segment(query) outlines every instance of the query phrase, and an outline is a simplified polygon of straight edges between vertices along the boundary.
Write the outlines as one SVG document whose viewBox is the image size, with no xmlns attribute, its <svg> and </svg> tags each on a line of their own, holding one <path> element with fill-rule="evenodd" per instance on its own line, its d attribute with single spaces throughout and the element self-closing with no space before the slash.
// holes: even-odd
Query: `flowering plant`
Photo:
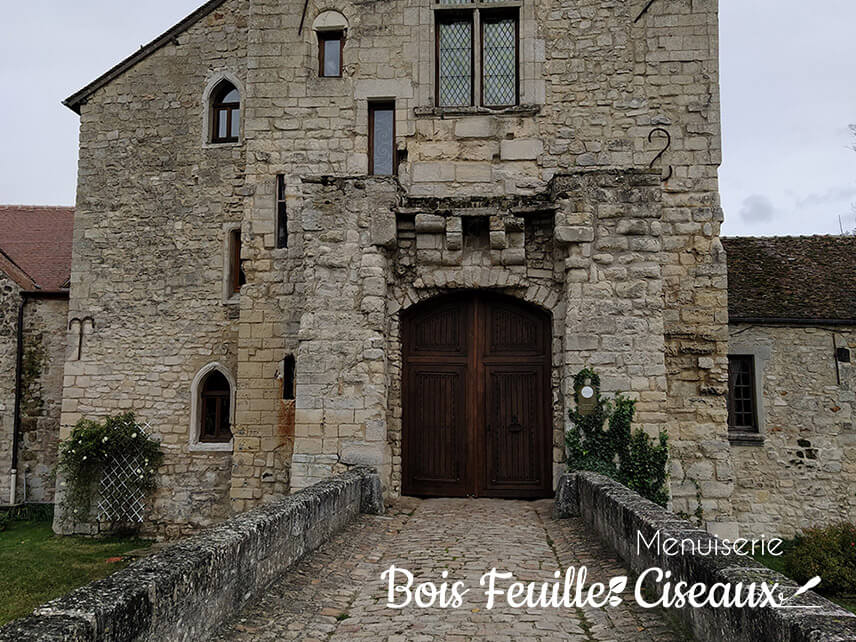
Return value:
<svg viewBox="0 0 856 642">
<path fill-rule="evenodd" d="M 62 474 L 66 503 L 74 513 L 84 519 L 88 516 L 94 484 L 100 481 L 104 468 L 129 452 L 138 453 L 134 473 L 128 480 L 129 492 L 138 489 L 146 493 L 153 491 L 156 487 L 156 472 L 163 458 L 160 443 L 150 438 L 136 421 L 133 413 L 107 417 L 100 422 L 82 418 L 74 428 L 70 437 L 61 444 L 57 468 Z"/>
</svg>

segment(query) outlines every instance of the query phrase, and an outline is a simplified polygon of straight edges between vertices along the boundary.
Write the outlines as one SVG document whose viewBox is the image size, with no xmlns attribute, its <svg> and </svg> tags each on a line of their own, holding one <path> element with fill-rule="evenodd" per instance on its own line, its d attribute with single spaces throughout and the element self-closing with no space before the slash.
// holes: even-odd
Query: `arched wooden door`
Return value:
<svg viewBox="0 0 856 642">
<path fill-rule="evenodd" d="M 403 357 L 403 493 L 420 496 L 468 496 L 532 498 L 552 495 L 550 393 L 550 371 L 551 327 L 549 315 L 509 297 L 471 292 L 434 299 L 405 312 L 402 317 Z"/>
</svg>

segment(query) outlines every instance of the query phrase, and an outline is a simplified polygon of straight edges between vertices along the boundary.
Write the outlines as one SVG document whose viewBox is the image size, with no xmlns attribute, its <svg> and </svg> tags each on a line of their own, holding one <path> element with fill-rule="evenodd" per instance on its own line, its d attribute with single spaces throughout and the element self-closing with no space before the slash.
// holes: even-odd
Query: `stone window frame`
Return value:
<svg viewBox="0 0 856 642">
<path fill-rule="evenodd" d="M 754 362 L 754 388 L 756 404 L 756 409 L 757 432 L 731 431 L 729 428 L 728 435 L 730 443 L 735 446 L 759 446 L 764 444 L 766 433 L 766 416 L 763 391 L 764 374 L 771 357 L 771 347 L 752 343 L 743 343 L 729 340 L 728 355 L 751 356 Z"/>
<path fill-rule="evenodd" d="M 223 304 L 228 305 L 238 305 L 240 302 L 240 291 L 233 291 L 233 284 L 232 257 L 234 252 L 233 243 L 233 232 L 242 230 L 242 223 L 235 223 L 227 223 L 223 225 L 223 254 L 222 287 Z"/>
<path fill-rule="evenodd" d="M 538 24 L 536 19 L 534 3 L 521 0 L 473 0 L 458 4 L 434 2 L 430 5 L 431 19 L 430 45 L 420 49 L 420 78 L 419 101 L 423 106 L 414 107 L 416 118 L 444 116 L 464 116 L 484 114 L 502 114 L 524 116 L 536 115 L 546 100 L 546 83 L 543 71 L 545 57 L 545 40 L 538 37 Z M 435 47 L 437 32 L 437 13 L 444 11 L 472 10 L 477 13 L 476 9 L 503 10 L 517 9 L 518 13 L 518 98 L 516 105 L 503 107 L 481 106 L 481 90 L 474 95 L 473 105 L 441 107 L 437 103 L 437 57 Z M 480 86 L 481 64 L 473 68 L 474 88 Z M 480 27 L 477 33 L 474 29 L 474 49 L 480 49 Z"/>
<path fill-rule="evenodd" d="M 341 11 L 331 8 L 321 9 L 313 21 L 312 29 L 318 44 L 317 54 L 318 58 L 317 73 L 319 79 L 342 79 L 345 74 L 345 49 L 349 27 L 349 20 Z M 340 39 L 339 57 L 339 74 L 328 76 L 323 74 L 324 58 L 324 50 L 323 46 L 324 40 Z"/>
<path fill-rule="evenodd" d="M 229 71 L 221 71 L 210 78 L 203 92 L 201 105 L 202 119 L 202 148 L 218 149 L 243 146 L 244 140 L 246 104 L 246 95 L 243 84 L 236 75 Z M 241 96 L 238 140 L 233 142 L 213 142 L 213 128 L 214 124 L 213 113 L 213 102 L 215 91 L 224 80 L 231 83 Z"/>
<path fill-rule="evenodd" d="M 211 372 L 215 370 L 224 376 L 230 385 L 230 400 L 229 415 L 230 427 L 234 427 L 236 406 L 236 382 L 229 369 L 219 362 L 212 362 L 200 369 L 195 376 L 191 385 L 191 406 L 189 436 L 189 451 L 194 452 L 232 452 L 234 445 L 234 437 L 229 442 L 204 442 L 200 441 L 201 424 L 200 423 L 202 383 Z"/>
</svg>

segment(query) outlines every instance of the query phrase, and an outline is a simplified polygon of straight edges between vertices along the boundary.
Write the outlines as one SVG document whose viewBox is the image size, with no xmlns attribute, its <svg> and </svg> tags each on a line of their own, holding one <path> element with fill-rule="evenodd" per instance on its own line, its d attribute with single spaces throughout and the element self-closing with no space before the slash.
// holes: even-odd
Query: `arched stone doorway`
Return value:
<svg viewBox="0 0 856 642">
<path fill-rule="evenodd" d="M 551 355 L 551 319 L 548 313 L 511 297 L 490 293 L 468 291 L 431 299 L 402 312 L 403 381 L 402 493 L 423 496 L 467 496 L 533 498 L 552 495 L 552 439 L 550 389 Z"/>
</svg>

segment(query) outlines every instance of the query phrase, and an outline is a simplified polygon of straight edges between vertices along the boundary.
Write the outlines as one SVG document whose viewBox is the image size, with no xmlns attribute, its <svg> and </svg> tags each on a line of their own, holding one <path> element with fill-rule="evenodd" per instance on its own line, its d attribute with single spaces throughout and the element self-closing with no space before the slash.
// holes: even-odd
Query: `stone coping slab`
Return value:
<svg viewBox="0 0 856 642">
<path fill-rule="evenodd" d="M 241 514 L 195 536 L 178 541 L 162 551 L 141 560 L 107 578 L 92 583 L 38 608 L 32 616 L 15 621 L 0 629 L 0 642 L 65 641 L 196 640 L 207 639 L 223 620 L 235 613 L 249 600 L 260 593 L 304 555 L 316 549 L 361 512 L 377 514 L 384 510 L 379 476 L 373 468 L 357 467 L 345 473 L 307 488 L 276 503 Z"/>
<path fill-rule="evenodd" d="M 641 533 L 648 542 L 659 530 L 661 538 L 690 539 L 703 544 L 716 538 L 607 477 L 589 472 L 564 474 L 557 489 L 555 517 L 580 516 L 605 543 L 609 545 L 634 572 L 640 573 L 654 566 L 673 573 L 671 581 L 701 582 L 709 586 L 715 583 L 761 582 L 778 583 L 786 596 L 799 588 L 794 582 L 748 557 L 720 554 L 702 555 L 690 550 L 674 555 L 637 546 L 637 533 Z M 701 641 L 758 642 L 764 640 L 779 642 L 856 642 L 856 615 L 809 591 L 792 602 L 796 608 L 780 609 L 767 606 L 756 608 L 687 608 L 674 611 Z"/>
</svg>

